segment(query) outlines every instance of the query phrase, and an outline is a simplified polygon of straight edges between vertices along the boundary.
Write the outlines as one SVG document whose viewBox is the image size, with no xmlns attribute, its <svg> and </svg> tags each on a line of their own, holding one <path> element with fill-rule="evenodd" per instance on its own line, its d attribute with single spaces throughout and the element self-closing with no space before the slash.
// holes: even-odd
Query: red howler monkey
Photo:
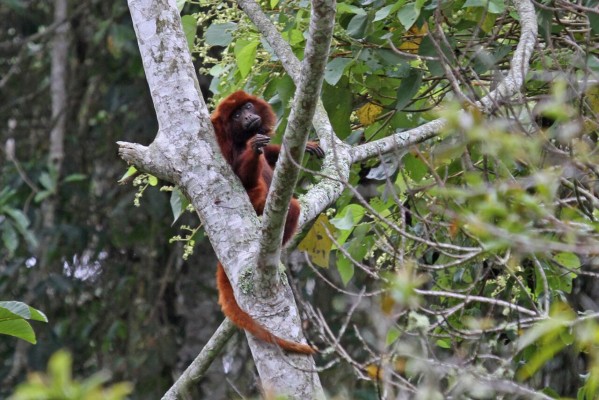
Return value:
<svg viewBox="0 0 599 400">
<path fill-rule="evenodd" d="M 275 124 L 276 118 L 269 104 L 261 99 L 239 90 L 221 101 L 211 118 L 222 154 L 241 181 L 257 214 L 262 214 L 273 175 L 273 171 L 281 149 L 280 145 L 268 144 Z M 315 352 L 310 346 L 280 338 L 271 333 L 240 308 L 234 297 L 232 287 L 220 261 L 217 266 L 217 286 L 219 293 L 219 303 L 224 314 L 236 325 L 264 341 L 276 344 L 285 350 L 296 353 L 311 354 Z M 284 230 L 282 244 L 285 245 L 295 232 L 300 212 L 299 202 L 293 197 L 290 203 Z M 320 157 L 324 156 L 323 150 L 315 142 L 309 142 L 305 150 Z"/>
</svg>

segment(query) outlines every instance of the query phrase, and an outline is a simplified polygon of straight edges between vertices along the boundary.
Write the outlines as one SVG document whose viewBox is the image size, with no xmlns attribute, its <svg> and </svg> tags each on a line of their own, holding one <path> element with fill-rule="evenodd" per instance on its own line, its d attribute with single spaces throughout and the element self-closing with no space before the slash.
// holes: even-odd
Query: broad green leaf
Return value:
<svg viewBox="0 0 599 400">
<path fill-rule="evenodd" d="M 43 200 L 49 197 L 53 194 L 51 191 L 46 190 L 37 192 L 34 197 L 34 201 L 37 203 L 39 203 Z"/>
<path fill-rule="evenodd" d="M 412 179 L 416 182 L 420 181 L 425 177 L 428 172 L 428 168 L 424 162 L 419 158 L 409 153 L 404 156 L 402 160 L 405 170 Z"/>
<path fill-rule="evenodd" d="M 580 259 L 576 254 L 567 252 L 563 252 L 555 255 L 553 259 L 558 263 L 569 269 L 573 269 L 575 270 L 580 269 L 581 265 Z"/>
<path fill-rule="evenodd" d="M 386 345 L 388 346 L 395 342 L 401 335 L 401 331 L 395 327 L 393 325 L 388 331 L 386 337 Z"/>
<path fill-rule="evenodd" d="M 154 187 L 155 186 L 158 184 L 158 178 L 152 175 L 148 175 L 148 183 L 152 186 Z"/>
<path fill-rule="evenodd" d="M 390 5 L 388 5 L 376 11 L 374 19 L 374 22 L 385 19 L 385 18 L 399 9 L 404 4 L 406 0 L 399 0 Z"/>
<path fill-rule="evenodd" d="M 183 8 L 186 3 L 187 0 L 176 0 L 177 8 L 179 12 L 181 12 Z"/>
<path fill-rule="evenodd" d="M 16 301 L 0 301 L 0 320 L 20 318 L 29 319 L 31 316 L 28 305 L 24 303 Z"/>
<path fill-rule="evenodd" d="M 353 14 L 362 15 L 366 15 L 366 11 L 363 9 L 356 6 L 341 2 L 337 2 L 337 13 L 340 14 L 348 13 Z"/>
<path fill-rule="evenodd" d="M 358 14 L 353 17 L 348 25 L 347 29 L 347 33 L 352 37 L 358 39 L 363 38 L 365 35 L 366 29 L 368 25 L 368 15 L 362 14 Z"/>
<path fill-rule="evenodd" d="M 414 3 L 408 3 L 401 8 L 397 13 L 397 17 L 402 25 L 407 30 L 411 28 L 418 18 L 420 14 L 420 9 L 416 8 Z"/>
<path fill-rule="evenodd" d="M 65 176 L 64 182 L 73 182 L 82 181 L 86 179 L 87 179 L 87 175 L 78 173 L 74 173 L 76 174 L 71 174 L 66 177 Z"/>
<path fill-rule="evenodd" d="M 0 301 L 0 320 L 23 319 L 30 319 L 44 322 L 48 322 L 46 315 L 42 312 L 24 303 L 16 301 Z"/>
<path fill-rule="evenodd" d="M 189 204 L 188 200 L 177 186 L 171 193 L 170 202 L 171 209 L 173 214 L 173 225 L 183 213 L 186 209 Z"/>
<path fill-rule="evenodd" d="M 247 42 L 249 41 L 239 41 L 235 47 L 236 62 L 242 78 L 246 78 L 252 68 L 254 64 L 256 53 L 257 47 L 260 42 L 257 40 Z"/>
<path fill-rule="evenodd" d="M 503 0 L 467 0 L 461 8 L 474 7 L 481 7 L 488 8 L 488 12 L 495 14 L 499 14 L 505 12 L 505 4 Z"/>
<path fill-rule="evenodd" d="M 225 23 L 215 23 L 209 26 L 205 34 L 205 39 L 207 44 L 211 46 L 222 46 L 224 47 L 229 45 L 233 39 L 232 32 L 237 29 L 237 24 L 233 22 L 227 22 Z"/>
<path fill-rule="evenodd" d="M 17 233 L 10 222 L 5 222 L 0 225 L 2 229 L 2 241 L 4 245 L 8 250 L 10 255 L 12 256 L 18 247 L 19 241 Z"/>
<path fill-rule="evenodd" d="M 51 192 L 55 192 L 56 188 L 56 183 L 54 179 L 46 172 L 42 172 L 39 178 L 39 180 L 40 184 L 46 189 Z"/>
<path fill-rule="evenodd" d="M 16 337 L 26 341 L 30 343 L 35 344 L 36 340 L 35 334 L 30 324 L 26 321 L 22 319 L 14 319 L 12 320 L 0 320 L 0 334 L 8 335 Z"/>
<path fill-rule="evenodd" d="M 333 86 L 337 84 L 343 74 L 346 67 L 353 59 L 347 58 L 336 58 L 327 64 L 325 71 L 324 79 L 327 83 Z"/>
<path fill-rule="evenodd" d="M 352 111 L 352 102 L 353 96 L 349 86 L 349 81 L 346 76 L 342 76 L 337 85 L 332 86 L 325 82 L 323 85 L 323 93 L 322 97 L 324 106 L 330 119 L 332 125 L 335 132 L 342 140 L 346 138 L 351 134 L 350 119 Z"/>
<path fill-rule="evenodd" d="M 13 220 L 15 222 L 15 226 L 19 231 L 26 230 L 30 223 L 28 218 L 27 217 L 24 213 L 17 209 L 11 208 L 4 210 L 6 214 L 10 216 Z"/>
<path fill-rule="evenodd" d="M 197 19 L 192 15 L 185 15 L 181 17 L 182 25 L 187 42 L 189 50 L 192 51 L 194 47 L 197 27 Z"/>
<path fill-rule="evenodd" d="M 344 230 L 348 230 L 353 229 L 360 220 L 361 220 L 365 213 L 365 211 L 363 207 L 357 204 L 350 204 L 344 208 L 338 213 L 336 217 L 331 220 L 331 222 L 337 229 Z"/>
<path fill-rule="evenodd" d="M 395 103 L 395 107 L 399 112 L 409 103 L 420 88 L 422 83 L 422 72 L 417 69 L 412 69 L 409 74 L 406 78 L 402 79 L 401 83 L 397 91 L 397 102 Z"/>
<path fill-rule="evenodd" d="M 354 270 L 355 268 L 352 262 L 343 256 L 342 256 L 337 259 L 337 269 L 339 273 L 343 283 L 345 286 L 350 281 L 354 274 Z"/>
</svg>

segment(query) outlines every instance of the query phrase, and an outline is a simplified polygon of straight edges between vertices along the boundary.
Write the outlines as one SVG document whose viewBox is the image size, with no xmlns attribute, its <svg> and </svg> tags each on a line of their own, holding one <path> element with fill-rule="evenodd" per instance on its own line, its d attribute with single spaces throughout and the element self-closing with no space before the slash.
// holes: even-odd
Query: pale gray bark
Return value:
<svg viewBox="0 0 599 400">
<path fill-rule="evenodd" d="M 250 271 L 255 267 L 260 237 L 259 221 L 243 189 L 220 153 L 206 107 L 201 95 L 174 0 L 129 0 L 129 6 L 148 82 L 159 122 L 159 130 L 155 139 L 149 146 L 119 142 L 119 153 L 123 159 L 145 171 L 177 184 L 187 195 L 196 209 L 209 238 L 231 281 L 238 303 L 274 333 L 282 337 L 298 341 L 303 339 L 298 311 L 288 285 L 284 285 L 272 298 L 260 299 L 252 293 L 244 294 L 239 288 L 241 278 L 246 288 L 253 282 L 243 271 Z M 250 346 L 264 388 L 297 399 L 317 398 L 323 394 L 312 357 L 284 354 L 275 346 L 259 341 L 248 335 Z"/>
<path fill-rule="evenodd" d="M 193 383 L 199 381 L 204 375 L 208 368 L 214 360 L 221 352 L 224 346 L 234 332 L 236 327 L 227 319 L 225 319 L 197 357 L 181 375 L 177 381 L 173 385 L 162 398 L 162 400 L 175 400 L 182 397 Z"/>
<path fill-rule="evenodd" d="M 319 99 L 335 21 L 336 0 L 313 0 L 312 5 L 309 33 L 301 66 L 301 70 L 286 129 L 283 139 L 283 144 L 264 211 L 261 246 L 258 260 L 258 271 L 265 276 L 261 279 L 269 286 L 278 281 L 277 267 L 280 259 L 280 247 L 288 206 L 293 194 L 299 174 L 298 166 L 303 158 L 309 132 L 311 127 L 316 105 Z"/>
<path fill-rule="evenodd" d="M 149 172 L 178 184 L 191 199 L 236 291 L 239 304 L 275 333 L 299 341 L 302 337 L 297 310 L 288 286 L 284 285 L 272 298 L 259 300 L 254 296 L 246 296 L 238 290 L 241 272 L 255 265 L 259 246 L 259 223 L 242 189 L 219 153 L 204 102 L 200 95 L 173 0 L 148 5 L 139 0 L 129 0 L 130 7 L 147 76 L 157 112 L 160 128 L 155 141 L 148 147 L 127 143 L 119 143 L 122 157 Z M 353 148 L 340 142 L 334 133 L 320 103 L 314 115 L 313 122 L 327 153 L 322 173 L 326 178 L 309 191 L 302 201 L 301 224 L 311 220 L 339 197 L 342 191 L 352 163 L 374 156 L 403 148 L 436 136 L 444 124 L 444 120 L 437 120 L 410 131 L 402 132 L 385 139 Z M 322 389 L 315 373 L 313 360 L 309 357 L 297 356 L 285 357 L 274 347 L 248 337 L 264 387 L 294 398 L 312 398 L 322 396 Z M 536 17 L 530 0 L 513 0 L 522 21 L 521 41 L 515 53 L 510 71 L 498 89 L 481 100 L 479 106 L 486 111 L 517 93 L 527 72 L 530 55 L 536 40 Z M 256 3 L 250 0 L 237 1 L 265 35 L 289 74 L 300 88 L 300 72 L 299 63 L 288 46 L 263 14 Z M 223 211 L 228 214 L 227 222 L 222 219 Z M 301 142 L 306 136 L 299 135 Z"/>
</svg>

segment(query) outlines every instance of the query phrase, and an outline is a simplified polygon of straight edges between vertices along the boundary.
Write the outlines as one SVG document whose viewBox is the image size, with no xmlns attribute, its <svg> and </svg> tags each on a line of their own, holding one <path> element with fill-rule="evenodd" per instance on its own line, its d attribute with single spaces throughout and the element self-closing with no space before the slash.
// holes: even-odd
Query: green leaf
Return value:
<svg viewBox="0 0 599 400">
<path fill-rule="evenodd" d="M 401 111 L 408 104 L 409 104 L 415 94 L 417 93 L 421 86 L 422 82 L 422 72 L 419 70 L 414 68 L 409 71 L 408 77 L 402 79 L 401 83 L 397 91 L 397 99 L 395 105 L 396 110 Z"/>
<path fill-rule="evenodd" d="M 215 23 L 209 26 L 205 34 L 205 39 L 207 44 L 211 46 L 222 46 L 224 47 L 229 45 L 233 39 L 232 32 L 237 29 L 237 24 L 233 22 L 227 22 L 225 23 Z"/>
<path fill-rule="evenodd" d="M 327 64 L 325 71 L 324 80 L 329 84 L 333 86 L 337 84 L 343 74 L 346 67 L 353 59 L 347 58 L 336 58 Z"/>
<path fill-rule="evenodd" d="M 151 186 L 155 187 L 158 183 L 158 178 L 152 175 L 148 175 L 148 182 Z"/>
<path fill-rule="evenodd" d="M 420 14 L 420 9 L 417 9 L 414 3 L 408 3 L 398 11 L 397 16 L 400 22 L 406 30 L 410 29 L 414 24 L 418 18 Z"/>
<path fill-rule="evenodd" d="M 19 241 L 17 233 L 13 227 L 9 222 L 5 222 L 1 225 L 2 229 L 2 240 L 5 246 L 8 250 L 11 257 L 18 247 Z"/>
<path fill-rule="evenodd" d="M 184 15 L 181 19 L 182 25 L 189 49 L 192 51 L 194 47 L 197 27 L 197 19 L 192 15 Z"/>
<path fill-rule="evenodd" d="M 64 182 L 73 182 L 82 181 L 86 179 L 87 179 L 87 175 L 78 173 L 74 174 L 71 174 L 66 177 L 65 176 Z"/>
<path fill-rule="evenodd" d="M 186 3 L 187 0 L 176 0 L 177 8 L 179 12 L 181 12 L 183 8 Z"/>
<path fill-rule="evenodd" d="M 338 2 L 337 5 L 337 13 L 340 14 L 348 13 L 353 14 L 362 15 L 366 15 L 366 11 L 363 9 L 353 5 L 350 5 L 346 3 Z"/>
<path fill-rule="evenodd" d="M 188 199 L 184 195 L 178 187 L 172 191 L 170 201 L 171 208 L 173 215 L 173 225 L 185 210 L 189 203 Z"/>
<path fill-rule="evenodd" d="M 353 262 L 342 256 L 337 259 L 337 268 L 343 283 L 345 286 L 350 281 L 354 274 L 354 267 Z"/>
<path fill-rule="evenodd" d="M 137 170 L 134 166 L 130 166 L 127 171 L 119 180 L 119 182 L 121 182 L 127 178 L 133 175 L 137 172 Z"/>
<path fill-rule="evenodd" d="M 20 231 L 25 230 L 27 229 L 30 223 L 29 220 L 25 214 L 21 211 L 17 209 L 11 208 L 9 209 L 5 209 L 5 213 L 11 217 L 15 223 L 16 228 Z"/>
<path fill-rule="evenodd" d="M 351 134 L 350 119 L 352 111 L 352 103 L 353 95 L 349 85 L 349 79 L 343 75 L 337 85 L 333 86 L 326 83 L 323 84 L 323 96 L 322 94 L 323 103 L 334 129 L 340 139 L 344 139 Z"/>
<path fill-rule="evenodd" d="M 42 186 L 49 191 L 53 193 L 55 192 L 56 188 L 56 181 L 46 172 L 42 172 L 39 178 L 39 181 Z"/>
<path fill-rule="evenodd" d="M 404 4 L 406 0 L 399 0 L 392 4 L 381 8 L 375 13 L 374 22 L 385 19 L 385 18 L 399 9 Z"/>
<path fill-rule="evenodd" d="M 15 319 L 20 318 L 29 319 L 31 316 L 28 305 L 24 303 L 16 301 L 0 301 L 0 320 Z"/>
<path fill-rule="evenodd" d="M 347 33 L 352 37 L 357 39 L 364 38 L 365 34 L 368 23 L 368 15 L 362 14 L 356 14 L 351 20 L 348 25 L 347 29 Z"/>
<path fill-rule="evenodd" d="M 46 322 L 48 321 L 46 315 L 42 312 L 24 303 L 16 301 L 0 301 L 0 321 L 6 320 L 21 319 L 30 319 L 38 321 Z"/>
<path fill-rule="evenodd" d="M 505 4 L 503 0 L 467 0 L 461 8 L 474 7 L 479 7 L 488 8 L 488 13 L 499 14 L 505 12 Z"/>
<path fill-rule="evenodd" d="M 39 203 L 46 198 L 50 197 L 53 193 L 51 191 L 46 190 L 37 192 L 34 197 L 34 201 L 37 203 Z"/>
<path fill-rule="evenodd" d="M 260 42 L 257 40 L 247 42 L 249 41 L 238 41 L 235 47 L 235 51 L 236 61 L 237 65 L 242 77 L 243 78 L 247 77 L 253 66 L 255 60 L 257 47 Z"/>
<path fill-rule="evenodd" d="M 353 229 L 360 220 L 361 220 L 365 213 L 365 211 L 363 207 L 357 204 L 350 204 L 342 209 L 337 215 L 337 216 L 330 221 L 337 229 L 344 230 L 348 230 Z"/>
<path fill-rule="evenodd" d="M 553 258 L 556 262 L 567 268 L 576 270 L 580 269 L 581 265 L 580 259 L 576 254 L 567 252 L 563 252 L 555 255 Z"/>
<path fill-rule="evenodd" d="M 591 12 L 588 12 L 587 15 L 592 32 L 596 35 L 598 35 L 599 33 L 599 15 L 595 13 Z"/>
<path fill-rule="evenodd" d="M 414 181 L 417 182 L 421 180 L 425 177 L 428 172 L 428 168 L 424 162 L 419 158 L 415 156 L 410 153 L 407 153 L 402 160 L 405 170 Z"/>
<path fill-rule="evenodd" d="M 35 334 L 30 324 L 26 321 L 22 319 L 15 319 L 13 320 L 0 321 L 0 334 L 8 335 L 16 337 L 26 341 L 33 344 L 36 344 L 36 339 Z"/>
<path fill-rule="evenodd" d="M 395 342 L 400 336 L 401 335 L 401 331 L 395 327 L 392 326 L 387 333 L 386 338 L 386 345 L 388 346 Z"/>
<path fill-rule="evenodd" d="M 29 306 L 29 310 L 31 315 L 31 320 L 33 320 L 43 322 L 48 322 L 48 319 L 46 315 L 41 311 Z"/>
</svg>

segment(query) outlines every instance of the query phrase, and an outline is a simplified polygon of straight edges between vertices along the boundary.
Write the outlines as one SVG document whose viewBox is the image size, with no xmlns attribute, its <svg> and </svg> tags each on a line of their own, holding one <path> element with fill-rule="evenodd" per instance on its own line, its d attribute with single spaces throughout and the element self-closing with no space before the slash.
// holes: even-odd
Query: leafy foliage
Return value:
<svg viewBox="0 0 599 400">
<path fill-rule="evenodd" d="M 114 400 L 125 399 L 132 391 L 132 386 L 128 383 L 117 383 L 105 388 L 103 384 L 110 378 L 105 374 L 97 374 L 81 381 L 72 380 L 72 359 L 70 354 L 64 351 L 58 351 L 49 360 L 47 374 L 36 373 L 31 375 L 26 382 L 19 385 L 10 399 L 15 400 Z"/>
<path fill-rule="evenodd" d="M 26 320 L 32 320 L 44 322 L 48 322 L 47 317 L 40 311 L 21 302 L 11 301 L 0 301 L 0 334 L 9 335 L 25 340 L 33 344 L 36 344 L 36 339 L 35 334 L 31 326 Z"/>
</svg>

